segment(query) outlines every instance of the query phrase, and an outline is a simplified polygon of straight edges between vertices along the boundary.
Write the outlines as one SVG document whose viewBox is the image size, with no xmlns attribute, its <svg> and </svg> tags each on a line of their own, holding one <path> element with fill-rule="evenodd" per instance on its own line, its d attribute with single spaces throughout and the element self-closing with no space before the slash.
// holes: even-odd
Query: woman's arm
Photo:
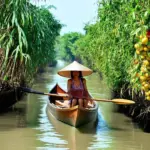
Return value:
<svg viewBox="0 0 150 150">
<path fill-rule="evenodd" d="M 71 88 L 71 79 L 69 79 L 67 83 L 67 93 L 68 93 L 70 100 L 72 97 L 70 92 Z"/>
<path fill-rule="evenodd" d="M 83 78 L 83 81 L 84 89 L 87 90 L 86 81 L 87 80 Z"/>
<path fill-rule="evenodd" d="M 86 83 L 86 79 L 83 78 L 83 82 L 84 88 L 88 95 L 88 98 L 92 98 L 91 97 L 88 91 Z"/>
<path fill-rule="evenodd" d="M 69 92 L 71 88 L 71 79 L 69 79 L 67 83 L 67 91 Z"/>
<path fill-rule="evenodd" d="M 85 91 L 86 91 L 88 96 L 87 97 L 88 100 L 92 103 L 93 103 L 93 99 L 92 101 L 91 96 L 89 93 L 87 89 L 86 83 L 86 79 L 83 78 L 83 83 Z"/>
</svg>

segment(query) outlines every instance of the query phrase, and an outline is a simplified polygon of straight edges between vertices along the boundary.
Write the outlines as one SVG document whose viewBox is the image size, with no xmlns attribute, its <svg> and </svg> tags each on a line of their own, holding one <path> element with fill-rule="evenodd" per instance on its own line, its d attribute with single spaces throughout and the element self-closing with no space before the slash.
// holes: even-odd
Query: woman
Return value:
<svg viewBox="0 0 150 150">
<path fill-rule="evenodd" d="M 70 107 L 72 107 L 78 104 L 79 104 L 80 107 L 87 107 L 88 101 L 92 102 L 92 101 L 89 94 L 87 90 L 86 81 L 82 76 L 82 72 L 80 71 L 71 71 L 71 79 L 68 80 L 67 87 L 70 100 Z"/>
</svg>

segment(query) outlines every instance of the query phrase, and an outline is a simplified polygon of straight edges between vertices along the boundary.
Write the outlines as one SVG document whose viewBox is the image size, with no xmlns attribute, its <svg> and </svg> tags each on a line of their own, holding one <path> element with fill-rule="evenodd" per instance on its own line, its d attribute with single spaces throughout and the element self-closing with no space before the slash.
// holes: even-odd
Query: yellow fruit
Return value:
<svg viewBox="0 0 150 150">
<path fill-rule="evenodd" d="M 149 100 L 150 100 L 150 96 L 146 96 L 146 99 Z"/>
<path fill-rule="evenodd" d="M 144 76 L 140 76 L 140 79 L 141 81 L 145 81 L 146 79 Z"/>
<path fill-rule="evenodd" d="M 143 76 L 148 77 L 149 77 L 149 74 L 147 73 Z"/>
<path fill-rule="evenodd" d="M 134 46 L 136 49 L 140 48 L 140 46 L 137 42 Z"/>
<path fill-rule="evenodd" d="M 143 37 L 145 38 L 142 38 L 142 44 L 145 44 L 145 46 L 148 42 L 148 38 L 147 37 Z"/>
<path fill-rule="evenodd" d="M 141 70 L 143 72 L 147 72 L 147 69 L 145 67 L 141 67 L 140 71 Z"/>
<path fill-rule="evenodd" d="M 145 56 L 140 56 L 142 60 L 145 59 Z"/>
<path fill-rule="evenodd" d="M 142 82 L 143 87 L 146 83 L 145 80 L 144 82 Z"/>
<path fill-rule="evenodd" d="M 141 39 L 144 37 L 141 35 L 138 37 Z"/>
<path fill-rule="evenodd" d="M 143 63 L 143 64 L 147 66 L 148 64 L 149 66 L 149 61 L 148 60 L 144 60 Z"/>
<path fill-rule="evenodd" d="M 149 91 L 144 93 L 146 94 L 144 95 L 149 96 Z"/>
<path fill-rule="evenodd" d="M 139 56 L 140 52 L 139 49 L 138 51 L 137 49 L 136 52 Z"/>
<path fill-rule="evenodd" d="M 145 90 L 143 85 L 141 88 L 141 90 Z"/>
<path fill-rule="evenodd" d="M 146 47 L 143 48 L 144 51 L 148 51 L 149 49 Z"/>
<path fill-rule="evenodd" d="M 144 86 L 146 90 L 147 89 L 149 88 L 149 84 L 145 84 Z"/>
</svg>

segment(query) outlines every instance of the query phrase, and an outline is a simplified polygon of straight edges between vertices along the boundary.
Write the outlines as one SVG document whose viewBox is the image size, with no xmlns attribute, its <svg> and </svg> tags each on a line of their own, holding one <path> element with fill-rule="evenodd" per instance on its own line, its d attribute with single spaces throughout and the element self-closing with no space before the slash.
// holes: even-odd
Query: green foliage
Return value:
<svg viewBox="0 0 150 150">
<path fill-rule="evenodd" d="M 36 66 L 43 65 L 54 60 L 56 56 L 56 53 L 54 49 L 55 42 L 56 38 L 59 34 L 59 33 L 61 26 L 54 18 L 50 12 L 47 9 L 43 8 L 35 8 L 37 9 L 32 9 L 31 16 L 33 16 L 31 21 L 33 24 L 31 23 L 30 30 L 28 30 L 27 40 L 31 41 L 29 47 L 30 47 L 28 52 L 31 57 L 35 59 L 34 60 L 32 64 L 32 68 L 35 68 Z M 36 13 L 37 15 L 35 16 L 34 14 Z M 34 7 L 33 5 L 32 7 Z"/>
<path fill-rule="evenodd" d="M 1 13 L 0 22 L 0 45 L 4 50 L 4 60 L 1 64 L 0 75 L 1 79 L 5 76 L 9 76 L 11 81 L 14 82 L 14 77 L 19 80 L 23 74 L 26 78 L 33 75 L 37 68 L 42 65 L 52 61 L 55 59 L 55 53 L 54 48 L 55 40 L 59 33 L 61 25 L 53 16 L 47 8 L 40 8 L 33 5 L 27 0 L 7 0 L 4 4 L 0 6 L 0 15 Z M 18 69 L 23 68 L 21 72 Z M 15 77 L 19 75 L 20 77 Z M 1 58 L 2 60 L 2 56 L 0 56 Z"/>
<path fill-rule="evenodd" d="M 82 34 L 76 32 L 72 32 L 67 34 L 66 34 L 62 36 L 58 39 L 58 44 L 57 42 L 56 48 L 59 54 L 59 57 L 64 60 L 69 61 L 73 61 L 75 58 L 75 56 L 73 52 L 73 49 L 75 49 L 75 45 L 74 45 L 76 41 L 82 37 Z"/>
<path fill-rule="evenodd" d="M 113 89 L 117 89 L 122 87 L 127 84 L 128 85 L 130 81 L 130 76 L 128 70 L 133 67 L 131 63 L 135 53 L 134 45 L 135 41 L 135 35 L 142 33 L 149 27 L 150 23 L 149 21 L 150 17 L 150 2 L 147 0 L 129 0 L 131 1 L 125 0 L 105 0 L 99 1 L 98 15 L 98 19 L 96 23 L 92 25 L 85 26 L 86 31 L 86 35 L 78 40 L 76 43 L 76 51 L 75 55 L 80 55 L 84 63 L 86 63 L 99 72 L 102 72 L 104 78 L 107 82 Z"/>
</svg>

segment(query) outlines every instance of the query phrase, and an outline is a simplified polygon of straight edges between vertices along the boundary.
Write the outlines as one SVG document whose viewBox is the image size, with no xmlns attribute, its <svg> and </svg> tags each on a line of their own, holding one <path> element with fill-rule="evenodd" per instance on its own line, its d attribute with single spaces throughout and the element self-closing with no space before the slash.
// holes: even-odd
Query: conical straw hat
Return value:
<svg viewBox="0 0 150 150">
<path fill-rule="evenodd" d="M 59 71 L 58 72 L 59 75 L 61 76 L 70 78 L 71 76 L 71 71 L 81 71 L 82 72 L 82 76 L 87 76 L 91 74 L 92 74 L 93 71 L 90 69 L 82 65 L 76 61 L 74 61 L 74 62 L 70 64 L 64 68 Z"/>
</svg>

